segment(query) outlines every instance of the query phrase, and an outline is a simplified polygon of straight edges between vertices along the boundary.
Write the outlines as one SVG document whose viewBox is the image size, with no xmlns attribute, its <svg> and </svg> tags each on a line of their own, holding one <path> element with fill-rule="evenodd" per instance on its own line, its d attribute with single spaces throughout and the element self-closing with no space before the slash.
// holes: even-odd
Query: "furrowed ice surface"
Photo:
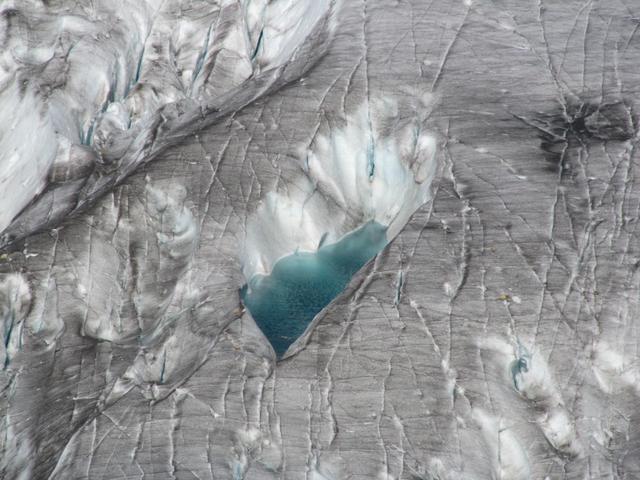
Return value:
<svg viewBox="0 0 640 480">
<path fill-rule="evenodd" d="M 14 138 L 2 136 L 2 162 L 12 147 L 39 157 L 28 171 L 7 167 L 19 181 L 1 184 L 0 212 L 23 193 L 17 185 L 55 159 L 42 194 L 9 227 L 14 236 L 41 227 L 43 217 L 56 226 L 0 251 L 0 362 L 0 478 L 14 479 L 464 480 L 468 479 L 633 480 L 640 478 L 640 263 L 639 34 L 640 4 L 630 1 L 419 0 L 343 2 L 336 16 L 324 17 L 307 33 L 323 3 L 255 0 L 251 2 L 138 2 L 9 0 L 1 3 L 0 49 L 0 124 L 14 126 Z M 387 245 L 358 271 L 279 361 L 240 297 L 240 288 L 255 276 L 272 274 L 281 259 L 313 256 L 370 221 L 387 227 Z M 102 110 L 104 69 L 128 43 L 117 78 L 143 78 Z M 430 201 L 414 210 L 407 206 L 422 199 L 418 145 L 430 148 L 438 137 Z M 62 132 L 54 149 L 25 140 L 50 140 L 52 124 L 73 126 L 75 141 Z M 339 19 L 327 56 L 307 70 L 327 42 L 322 24 Z M 303 46 L 275 69 L 265 65 L 304 36 Z M 170 144 L 175 145 L 114 188 L 114 182 Z M 60 225 L 56 223 L 77 202 L 94 205 Z M 191 96 L 146 113 L 184 90 Z M 146 131 L 128 148 L 126 129 Z M 438 103 L 425 108 L 424 92 L 432 92 Z M 90 86 L 69 78 L 80 69 Z M 62 52 L 47 62 L 47 44 Z M 60 93 L 74 86 L 82 101 Z M 98 23 L 104 27 L 96 40 L 89 31 Z M 54 40 L 52 24 L 68 29 Z M 28 80 L 23 98 L 20 80 Z"/>
<path fill-rule="evenodd" d="M 225 0 L 217 1 L 151 0 L 136 2 L 123 0 L 68 6 L 58 3 L 34 5 L 20 1 L 5 3 L 0 10 L 0 39 L 6 44 L 0 59 L 0 109 L 5 112 L 0 120 L 0 184 L 6 201 L 0 212 L 0 246 L 44 227 L 53 227 L 73 211 L 86 207 L 141 165 L 195 129 L 208 125 L 302 75 L 326 51 L 334 26 L 332 0 L 296 2 L 280 1 L 275 3 Z M 89 155 L 75 153 L 80 146 L 88 146 Z M 30 140 L 33 131 L 38 131 L 37 141 Z"/>
<path fill-rule="evenodd" d="M 7 277 L 0 285 L 0 314 L 2 322 L 2 343 L 0 346 L 0 362 L 4 371 L 8 368 L 12 360 L 22 348 L 23 342 L 23 334 L 24 322 L 31 307 L 32 296 L 29 286 L 25 279 L 19 274 Z"/>
<path fill-rule="evenodd" d="M 100 219 L 95 222 L 96 232 L 91 242 L 91 255 L 111 255 L 114 260 L 104 267 L 103 274 L 95 278 L 89 271 L 79 272 L 78 294 L 82 300 L 93 307 L 82 316 L 81 335 L 101 340 L 126 344 L 142 340 L 146 342 L 160 331 L 165 314 L 188 268 L 198 237 L 198 228 L 190 211 L 184 204 L 185 188 L 175 185 L 170 192 L 160 190 L 148 184 L 142 201 L 120 204 L 104 211 Z M 120 219 L 124 208 L 139 220 L 133 222 Z"/>
</svg>

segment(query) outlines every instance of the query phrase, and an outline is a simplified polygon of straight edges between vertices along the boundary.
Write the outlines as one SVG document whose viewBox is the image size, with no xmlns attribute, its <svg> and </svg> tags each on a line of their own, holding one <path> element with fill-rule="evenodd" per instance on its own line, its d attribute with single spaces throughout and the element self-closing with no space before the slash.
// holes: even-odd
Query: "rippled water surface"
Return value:
<svg viewBox="0 0 640 480">
<path fill-rule="evenodd" d="M 282 355 L 286 350 L 305 330 L 314 317 L 319 312 L 344 289 L 351 277 L 386 245 L 386 227 L 376 222 L 370 222 L 348 234 L 335 244 L 323 246 L 316 252 L 298 252 L 281 259 L 275 264 L 270 276 L 254 276 L 241 293 L 244 302 L 259 326 L 271 342 L 278 356 Z"/>
</svg>

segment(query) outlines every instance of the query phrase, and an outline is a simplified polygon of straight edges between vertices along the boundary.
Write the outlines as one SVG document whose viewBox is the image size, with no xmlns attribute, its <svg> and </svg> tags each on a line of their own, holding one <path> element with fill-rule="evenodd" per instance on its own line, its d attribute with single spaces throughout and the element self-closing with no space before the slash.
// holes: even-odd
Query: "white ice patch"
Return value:
<svg viewBox="0 0 640 480">
<path fill-rule="evenodd" d="M 296 1 L 288 1 L 268 2 L 264 0 L 260 2 L 250 2 L 253 8 L 254 3 L 263 3 L 263 26 L 255 42 L 255 60 L 262 69 L 282 65 L 293 54 L 296 47 L 303 42 L 308 33 L 330 7 L 330 0 L 316 0 L 312 2 Z"/>
<path fill-rule="evenodd" d="M 497 417 L 486 412 L 480 409 L 473 409 L 472 413 L 472 417 L 480 428 L 484 439 L 491 453 L 491 458 L 492 468 L 494 472 L 494 478 L 504 480 L 524 480 L 530 478 L 530 471 L 529 462 L 525 451 L 507 422 L 501 417 Z"/>
<path fill-rule="evenodd" d="M 509 371 L 515 390 L 525 399 L 535 403 L 537 409 L 541 412 L 536 418 L 536 423 L 547 440 L 556 450 L 566 455 L 577 456 L 582 452 L 582 447 L 576 433 L 574 421 L 566 407 L 558 386 L 544 357 L 540 352 L 530 351 L 517 341 L 515 346 L 499 338 L 489 338 L 483 340 L 480 345 L 482 349 L 494 351 L 493 360 L 505 367 L 505 373 Z"/>
<path fill-rule="evenodd" d="M 593 347 L 593 371 L 596 379 L 601 390 L 608 394 L 614 393 L 623 388 L 629 388 L 640 395 L 640 368 L 638 360 L 635 356 L 631 359 L 625 359 L 624 355 L 617 351 L 615 351 L 611 345 L 604 341 L 600 341 Z"/>
<path fill-rule="evenodd" d="M 0 233 L 4 230 L 18 213 L 45 187 L 47 175 L 56 157 L 57 141 L 49 118 L 41 116 L 41 107 L 33 94 L 27 92 L 21 99 L 16 82 L 0 92 L 0 123 L 0 191 L 2 195 L 2 206 L 0 210 Z M 37 131 L 37 141 L 33 138 Z"/>
<path fill-rule="evenodd" d="M 28 430 L 20 433 L 15 432 L 15 424 L 19 423 L 19 419 L 12 418 L 9 414 L 5 414 L 1 421 L 3 424 L 0 428 L 0 450 L 3 454 L 0 458 L 0 472 L 5 475 L 3 478 L 9 478 L 17 480 L 29 480 L 33 479 L 33 471 L 35 464 L 36 455 L 34 445 L 29 435 Z"/>
<path fill-rule="evenodd" d="M 270 437 L 266 435 L 260 430 L 254 427 L 248 427 L 236 430 L 234 436 L 234 442 L 233 453 L 230 464 L 234 480 L 239 480 L 244 478 L 252 462 L 256 462 L 261 464 L 270 471 L 276 471 L 281 468 L 282 458 L 282 452 L 281 445 L 277 442 L 272 441 Z"/>
<path fill-rule="evenodd" d="M 23 334 L 24 322 L 31 307 L 32 296 L 28 283 L 21 274 L 11 274 L 4 279 L 0 284 L 0 319 L 3 337 L 0 346 L 0 369 L 7 369 L 10 365 L 12 360 L 18 352 L 22 349 L 23 343 Z"/>
<path fill-rule="evenodd" d="M 406 121 L 400 118 L 396 101 L 375 101 L 369 108 L 366 104 L 345 120 L 342 126 L 318 136 L 303 161 L 305 173 L 286 185 L 286 189 L 268 193 L 247 223 L 246 237 L 242 254 L 244 276 L 248 279 L 257 274 L 268 274 L 276 261 L 286 255 L 299 251 L 315 252 L 321 244 L 335 243 L 348 232 L 369 221 L 375 221 L 388 227 L 387 238 L 391 239 L 396 236 L 416 210 L 430 199 L 430 185 L 436 170 L 436 139 L 432 134 L 423 130 L 424 112 L 430 105 L 427 99 L 413 105 L 416 117 Z"/>
</svg>

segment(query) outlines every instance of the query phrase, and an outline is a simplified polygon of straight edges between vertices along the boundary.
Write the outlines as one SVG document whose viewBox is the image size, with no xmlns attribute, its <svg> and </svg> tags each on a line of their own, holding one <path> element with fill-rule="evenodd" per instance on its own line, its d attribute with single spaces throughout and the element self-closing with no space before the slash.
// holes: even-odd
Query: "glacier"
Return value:
<svg viewBox="0 0 640 480">
<path fill-rule="evenodd" d="M 632 479 L 640 477 L 639 243 L 638 78 L 640 6 L 631 1 L 411 0 L 134 0 L 6 0 L 0 3 L 0 473 L 2 479 L 402 480 L 431 479 Z"/>
</svg>

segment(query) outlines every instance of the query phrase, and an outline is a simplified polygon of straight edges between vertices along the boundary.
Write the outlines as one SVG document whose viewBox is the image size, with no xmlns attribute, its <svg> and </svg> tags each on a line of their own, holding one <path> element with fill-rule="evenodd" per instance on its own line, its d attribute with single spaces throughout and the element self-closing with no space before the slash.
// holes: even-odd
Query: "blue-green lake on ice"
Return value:
<svg viewBox="0 0 640 480">
<path fill-rule="evenodd" d="M 358 229 L 346 235 L 334 244 L 322 246 L 315 252 L 298 252 L 280 259 L 275 264 L 270 275 L 255 275 L 241 291 L 242 300 L 265 335 L 270 341 L 279 358 L 287 349 L 305 330 L 314 317 L 345 288 L 352 276 L 387 244 L 386 227 L 376 222 L 369 222 Z"/>
</svg>

